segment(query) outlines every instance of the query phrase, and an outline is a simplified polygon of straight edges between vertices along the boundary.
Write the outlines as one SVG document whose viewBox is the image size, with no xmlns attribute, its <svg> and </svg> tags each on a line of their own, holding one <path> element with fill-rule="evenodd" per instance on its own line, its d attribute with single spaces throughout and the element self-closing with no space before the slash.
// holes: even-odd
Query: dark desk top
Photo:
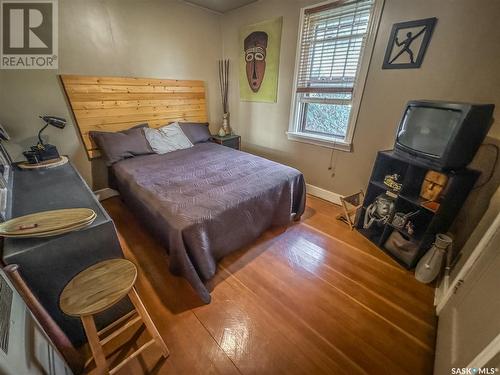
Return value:
<svg viewBox="0 0 500 375">
<path fill-rule="evenodd" d="M 95 210 L 97 217 L 93 223 L 82 231 L 111 221 L 110 217 L 101 207 L 95 196 L 88 186 L 70 163 L 56 168 L 37 170 L 21 170 L 14 167 L 13 177 L 14 182 L 10 214 L 8 218 L 20 216 L 41 211 L 68 208 L 89 208 Z M 28 248 L 33 248 L 57 239 L 61 236 L 53 236 L 55 237 L 19 239 L 5 238 L 4 243 L 3 256 L 4 260 L 20 251 L 24 251 Z"/>
</svg>

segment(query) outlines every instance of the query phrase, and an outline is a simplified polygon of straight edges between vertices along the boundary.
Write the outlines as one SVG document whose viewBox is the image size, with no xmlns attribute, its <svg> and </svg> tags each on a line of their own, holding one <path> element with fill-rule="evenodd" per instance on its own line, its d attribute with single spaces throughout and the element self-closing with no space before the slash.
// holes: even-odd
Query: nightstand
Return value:
<svg viewBox="0 0 500 375">
<path fill-rule="evenodd" d="M 212 135 L 212 137 L 213 141 L 217 143 L 234 149 L 239 150 L 241 149 L 241 137 L 238 135 L 227 135 L 222 137 L 218 135 Z"/>
</svg>

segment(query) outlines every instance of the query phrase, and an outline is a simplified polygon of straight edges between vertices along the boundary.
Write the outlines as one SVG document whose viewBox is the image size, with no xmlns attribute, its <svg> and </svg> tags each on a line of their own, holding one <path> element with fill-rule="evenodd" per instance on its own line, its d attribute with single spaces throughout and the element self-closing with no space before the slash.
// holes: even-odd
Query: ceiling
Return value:
<svg viewBox="0 0 500 375">
<path fill-rule="evenodd" d="M 224 13 L 229 11 L 250 4 L 259 0 L 184 0 L 185 2 L 199 6 L 220 13 Z"/>
</svg>

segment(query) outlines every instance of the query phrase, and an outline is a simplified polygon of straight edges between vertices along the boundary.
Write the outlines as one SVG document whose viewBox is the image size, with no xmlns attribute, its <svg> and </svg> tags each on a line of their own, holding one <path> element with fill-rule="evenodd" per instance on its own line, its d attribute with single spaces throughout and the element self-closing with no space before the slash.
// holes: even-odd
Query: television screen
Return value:
<svg viewBox="0 0 500 375">
<path fill-rule="evenodd" d="M 428 107 L 422 106 L 418 107 L 414 106 L 409 106 L 404 117 L 397 136 L 398 143 L 410 149 L 438 158 L 442 156 L 457 127 L 459 126 L 462 115 L 462 111 L 445 108 Z"/>
</svg>

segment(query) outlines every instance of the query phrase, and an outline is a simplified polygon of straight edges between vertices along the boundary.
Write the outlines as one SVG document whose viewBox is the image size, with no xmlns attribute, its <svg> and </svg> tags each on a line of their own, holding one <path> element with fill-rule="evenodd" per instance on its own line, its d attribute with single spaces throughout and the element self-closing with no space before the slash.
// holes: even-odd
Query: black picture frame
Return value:
<svg viewBox="0 0 500 375">
<path fill-rule="evenodd" d="M 393 25 L 386 50 L 382 67 L 382 69 L 404 69 L 419 68 L 421 65 L 435 26 L 437 19 L 436 17 L 397 23 Z M 414 29 L 417 28 L 422 28 L 414 36 L 411 31 L 409 31 L 405 40 L 401 41 L 398 40 L 399 31 L 406 29 Z M 412 43 L 419 38 L 423 34 L 422 38 L 418 51 L 414 51 L 412 48 Z M 397 62 L 398 58 L 405 54 L 410 56 L 410 62 Z M 393 56 L 393 52 L 394 48 L 401 48 L 396 56 Z"/>
</svg>

